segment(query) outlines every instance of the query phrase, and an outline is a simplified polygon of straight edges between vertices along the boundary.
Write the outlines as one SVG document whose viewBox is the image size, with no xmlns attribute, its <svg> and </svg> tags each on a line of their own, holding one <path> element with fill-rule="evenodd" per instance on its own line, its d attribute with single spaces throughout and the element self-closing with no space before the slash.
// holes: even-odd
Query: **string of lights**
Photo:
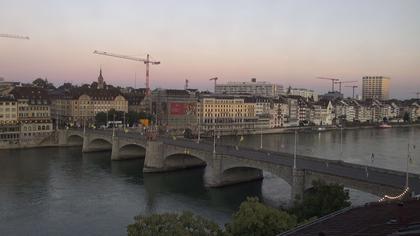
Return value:
<svg viewBox="0 0 420 236">
<path fill-rule="evenodd" d="M 379 202 L 382 202 L 386 200 L 394 200 L 402 198 L 409 190 L 409 187 L 407 187 L 402 193 L 396 196 L 391 196 L 385 195 L 383 198 L 379 199 Z"/>
</svg>

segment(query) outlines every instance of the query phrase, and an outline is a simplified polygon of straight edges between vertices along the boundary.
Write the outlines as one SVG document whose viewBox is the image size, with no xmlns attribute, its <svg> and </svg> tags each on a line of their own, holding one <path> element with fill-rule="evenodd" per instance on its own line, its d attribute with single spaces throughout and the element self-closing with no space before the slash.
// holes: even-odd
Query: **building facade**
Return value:
<svg viewBox="0 0 420 236">
<path fill-rule="evenodd" d="M 283 93 L 283 86 L 276 84 L 268 82 L 263 82 L 265 81 L 259 82 L 254 78 L 249 82 L 229 82 L 225 84 L 216 84 L 215 91 L 216 94 L 237 95 L 249 95 L 258 96 L 271 97 L 275 97 Z"/>
<path fill-rule="evenodd" d="M 251 102 L 246 102 L 244 98 L 227 97 L 219 96 L 215 96 L 213 97 L 204 97 L 200 98 L 197 108 L 198 113 L 197 117 L 201 132 L 209 134 L 214 132 L 219 133 L 246 133 L 252 130 L 255 130 L 259 124 L 258 122 L 258 118 L 255 114 L 255 103 Z"/>
<path fill-rule="evenodd" d="M 15 87 L 10 94 L 17 100 L 17 115 L 20 126 L 20 143 L 25 144 L 36 144 L 40 142 L 45 138 L 49 137 L 53 131 L 53 124 L 51 118 L 51 102 L 48 94 L 46 90 L 38 87 Z"/>
<path fill-rule="evenodd" d="M 76 88 L 69 91 L 58 94 L 52 97 L 52 118 L 58 122 L 60 126 L 73 126 L 80 127 L 84 125 L 90 125 L 95 123 L 95 117 L 98 113 L 102 112 L 106 113 L 111 110 L 126 112 L 128 112 L 128 100 L 117 90 L 110 90 L 90 88 L 86 89 Z"/>
<path fill-rule="evenodd" d="M 197 102 L 198 100 L 196 92 L 188 90 L 166 89 L 157 89 L 152 91 L 151 102 L 152 104 L 151 109 L 151 113 L 155 116 L 156 124 L 160 127 L 165 130 L 170 130 L 176 133 L 182 132 L 186 129 L 196 130 L 197 126 L 196 122 L 197 122 L 196 116 L 197 112 Z"/>
<path fill-rule="evenodd" d="M 389 98 L 390 79 L 389 77 L 379 76 L 366 76 L 362 78 L 362 99 L 365 100 L 369 99 L 388 100 Z"/>
<path fill-rule="evenodd" d="M 0 96 L 0 145 L 14 143 L 19 142 L 20 132 L 20 126 L 18 121 L 17 102 L 13 97 L 9 96 Z"/>
</svg>

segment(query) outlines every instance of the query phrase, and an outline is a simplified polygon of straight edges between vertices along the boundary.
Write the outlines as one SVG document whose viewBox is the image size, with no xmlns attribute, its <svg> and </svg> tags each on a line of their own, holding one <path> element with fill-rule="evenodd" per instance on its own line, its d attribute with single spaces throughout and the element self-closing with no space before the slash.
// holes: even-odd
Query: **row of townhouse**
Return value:
<svg viewBox="0 0 420 236">
<path fill-rule="evenodd" d="M 102 112 L 106 113 L 111 110 L 126 112 L 128 112 L 128 100 L 117 90 L 110 90 L 91 88 L 74 88 L 67 91 L 55 91 L 51 94 L 52 108 L 52 118 L 58 122 L 60 126 L 73 126 L 80 127 L 84 125 L 88 126 L 95 123 L 95 118 L 98 113 Z"/>
<path fill-rule="evenodd" d="M 51 104 L 47 91 L 43 89 L 35 87 L 26 87 L 15 87 L 9 92 L 1 97 L 0 98 L 0 144 L 36 144 L 40 142 L 45 138 L 49 137 L 53 129 L 50 110 Z"/>
<path fill-rule="evenodd" d="M 335 118 L 344 120 L 348 122 L 375 123 L 386 121 L 394 121 L 398 122 L 404 120 L 404 115 L 407 114 L 410 121 L 416 121 L 420 119 L 420 114 L 419 101 L 413 100 L 401 101 L 395 100 L 381 101 L 373 99 L 373 100 L 360 101 L 352 99 L 343 99 L 345 100 L 334 101 L 334 110 Z"/>
</svg>

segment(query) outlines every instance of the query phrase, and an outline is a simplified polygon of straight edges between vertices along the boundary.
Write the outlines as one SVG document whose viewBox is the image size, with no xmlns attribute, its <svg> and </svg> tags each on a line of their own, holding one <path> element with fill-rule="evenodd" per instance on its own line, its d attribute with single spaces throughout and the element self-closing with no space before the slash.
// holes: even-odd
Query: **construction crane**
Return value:
<svg viewBox="0 0 420 236">
<path fill-rule="evenodd" d="M 349 83 L 354 83 L 359 81 L 338 81 L 336 82 L 335 83 L 335 84 L 339 84 L 339 91 L 341 94 L 342 88 L 342 84 Z"/>
<path fill-rule="evenodd" d="M 114 57 L 125 59 L 142 62 L 146 65 L 146 95 L 150 95 L 149 76 L 149 66 L 150 64 L 155 65 L 159 65 L 160 63 L 160 61 L 154 61 L 150 60 L 150 56 L 148 53 L 146 59 L 129 56 L 118 54 L 110 53 L 102 51 L 98 51 L 96 50 L 92 53 L 96 54 Z"/>
<path fill-rule="evenodd" d="M 351 87 L 352 89 L 352 97 L 354 100 L 355 94 L 355 89 L 359 87 L 355 85 L 351 86 L 344 86 L 347 87 Z"/>
<path fill-rule="evenodd" d="M 330 80 L 332 83 L 332 92 L 334 92 L 334 84 L 338 81 L 340 80 L 336 78 L 319 77 L 317 77 L 317 79 Z"/>
<path fill-rule="evenodd" d="M 0 34 L 0 37 L 10 38 L 19 39 L 29 40 L 30 38 L 27 36 L 14 35 L 10 34 Z"/>
<path fill-rule="evenodd" d="M 420 92 L 418 91 L 413 93 L 416 94 L 418 100 L 419 98 L 420 100 Z"/>
<path fill-rule="evenodd" d="M 219 77 L 213 77 L 215 78 L 211 78 L 210 81 L 213 80 L 214 80 L 214 93 L 216 93 L 216 86 L 218 78 Z"/>
</svg>

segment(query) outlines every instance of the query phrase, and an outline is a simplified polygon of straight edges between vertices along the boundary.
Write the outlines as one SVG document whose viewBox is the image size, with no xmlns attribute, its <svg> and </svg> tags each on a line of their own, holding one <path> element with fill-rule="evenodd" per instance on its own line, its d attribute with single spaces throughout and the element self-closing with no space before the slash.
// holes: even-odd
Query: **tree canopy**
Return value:
<svg viewBox="0 0 420 236">
<path fill-rule="evenodd" d="M 299 221 L 301 221 L 315 217 L 321 217 L 351 205 L 349 198 L 349 194 L 342 185 L 334 184 L 327 184 L 322 181 L 314 181 L 311 189 L 304 193 L 302 202 L 296 202 L 294 207 L 291 209 L 291 213 L 297 216 Z"/>
<path fill-rule="evenodd" d="M 226 224 L 226 234 L 233 236 L 244 236 L 248 235 L 257 236 L 269 236 L 278 234 L 296 226 L 297 222 L 296 217 L 287 213 L 287 212 L 275 209 L 267 206 L 259 202 L 258 198 L 247 198 L 247 200 L 241 204 L 238 212 L 234 214 L 231 223 Z"/>
<path fill-rule="evenodd" d="M 167 213 L 163 214 L 153 214 L 149 216 L 139 216 L 135 217 L 135 223 L 128 226 L 127 231 L 129 236 L 154 236 L 158 235 L 165 236 L 215 236 L 222 235 L 223 233 L 219 226 L 215 223 L 203 218 L 199 216 L 196 216 L 189 212 L 184 212 L 180 214 Z"/>
<path fill-rule="evenodd" d="M 46 89 L 55 89 L 54 85 L 52 83 L 48 82 L 48 80 L 46 79 L 39 78 L 35 79 L 32 83 L 34 85 L 38 87 L 40 87 Z"/>
</svg>

